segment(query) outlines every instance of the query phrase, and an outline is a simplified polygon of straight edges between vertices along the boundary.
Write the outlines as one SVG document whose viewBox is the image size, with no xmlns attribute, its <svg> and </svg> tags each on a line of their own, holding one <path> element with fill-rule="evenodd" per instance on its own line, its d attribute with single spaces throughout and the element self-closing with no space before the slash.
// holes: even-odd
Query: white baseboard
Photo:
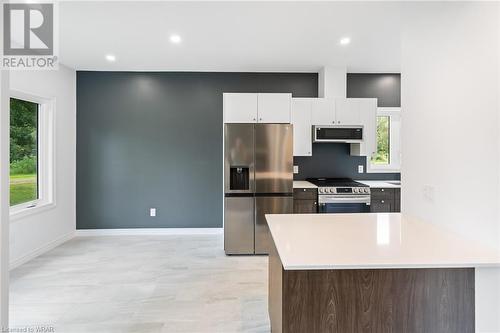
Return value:
<svg viewBox="0 0 500 333">
<path fill-rule="evenodd" d="M 25 263 L 51 250 L 71 239 L 75 236 L 75 232 L 73 231 L 69 233 L 36 249 L 25 255 L 10 262 L 9 269 L 10 270 L 20 266 Z"/>
<path fill-rule="evenodd" d="M 111 236 L 134 235 L 202 235 L 206 235 L 223 234 L 223 228 L 131 228 L 129 229 L 84 229 L 76 230 L 76 236 Z"/>
</svg>

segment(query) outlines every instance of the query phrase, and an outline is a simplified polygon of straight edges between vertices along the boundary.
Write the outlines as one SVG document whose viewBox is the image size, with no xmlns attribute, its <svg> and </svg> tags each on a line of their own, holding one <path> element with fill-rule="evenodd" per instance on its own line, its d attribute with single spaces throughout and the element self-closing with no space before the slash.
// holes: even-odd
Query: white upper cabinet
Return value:
<svg viewBox="0 0 500 333">
<path fill-rule="evenodd" d="M 223 103 L 224 123 L 290 123 L 291 97 L 292 95 L 288 93 L 223 93 Z"/>
<path fill-rule="evenodd" d="M 359 118 L 360 116 L 359 124 L 363 125 L 363 143 L 357 144 L 351 144 L 351 155 L 363 156 L 367 156 L 368 160 L 375 154 L 377 146 L 377 98 L 360 98 L 358 99 L 353 99 L 356 104 L 359 111 Z"/>
<path fill-rule="evenodd" d="M 336 125 L 361 125 L 361 104 L 363 99 L 351 98 L 339 98 L 335 100 L 335 111 Z"/>
<path fill-rule="evenodd" d="M 291 103 L 291 99 L 292 95 L 288 93 L 258 93 L 258 123 L 290 123 Z"/>
<path fill-rule="evenodd" d="M 308 98 L 292 98 L 291 119 L 293 126 L 293 156 L 312 156 L 312 132 L 311 115 L 312 99 Z"/>
<path fill-rule="evenodd" d="M 223 93 L 223 103 L 224 123 L 253 123 L 257 122 L 258 114 L 258 94 L 254 93 Z"/>
<path fill-rule="evenodd" d="M 331 99 L 321 98 L 311 98 L 311 117 L 312 125 L 335 125 L 335 101 Z"/>
</svg>

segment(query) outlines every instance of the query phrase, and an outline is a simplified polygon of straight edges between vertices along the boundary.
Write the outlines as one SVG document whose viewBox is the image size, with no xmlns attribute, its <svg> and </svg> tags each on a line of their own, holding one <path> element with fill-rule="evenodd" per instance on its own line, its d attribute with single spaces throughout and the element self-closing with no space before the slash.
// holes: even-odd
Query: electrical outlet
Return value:
<svg viewBox="0 0 500 333">
<path fill-rule="evenodd" d="M 358 173 L 364 173 L 364 166 L 362 165 L 358 165 Z"/>
<path fill-rule="evenodd" d="M 150 217 L 156 217 L 156 208 L 150 208 Z"/>
<path fill-rule="evenodd" d="M 424 185 L 423 190 L 423 195 L 425 200 L 430 203 L 434 203 L 435 197 L 435 188 L 431 185 Z"/>
<path fill-rule="evenodd" d="M 298 174 L 299 172 L 299 167 L 296 165 L 294 165 L 293 168 L 293 172 L 294 174 Z"/>
</svg>

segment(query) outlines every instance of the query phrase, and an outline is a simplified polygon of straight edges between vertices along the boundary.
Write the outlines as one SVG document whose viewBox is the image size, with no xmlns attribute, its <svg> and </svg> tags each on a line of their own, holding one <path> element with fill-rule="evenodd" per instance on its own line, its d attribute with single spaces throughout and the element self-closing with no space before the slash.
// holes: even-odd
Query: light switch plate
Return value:
<svg viewBox="0 0 500 333">
<path fill-rule="evenodd" d="M 364 166 L 362 165 L 358 165 L 358 173 L 364 173 Z"/>
<path fill-rule="evenodd" d="M 293 168 L 293 172 L 294 174 L 298 174 L 299 172 L 299 167 L 296 165 L 294 165 Z"/>
<path fill-rule="evenodd" d="M 156 208 L 150 208 L 150 217 L 156 217 Z"/>
</svg>

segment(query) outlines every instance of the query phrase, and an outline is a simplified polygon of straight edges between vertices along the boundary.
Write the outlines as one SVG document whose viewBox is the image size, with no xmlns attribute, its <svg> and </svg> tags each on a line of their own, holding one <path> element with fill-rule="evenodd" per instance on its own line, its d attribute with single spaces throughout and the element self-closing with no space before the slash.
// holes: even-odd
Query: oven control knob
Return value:
<svg viewBox="0 0 500 333">
<path fill-rule="evenodd" d="M 354 188 L 353 191 L 355 193 L 359 193 L 359 189 L 358 188 Z"/>
<path fill-rule="evenodd" d="M 330 193 L 335 193 L 335 190 L 332 188 L 330 188 L 329 192 L 330 190 Z"/>
<path fill-rule="evenodd" d="M 322 189 L 321 187 L 319 190 L 319 193 L 323 193 L 324 191 L 323 187 Z"/>
</svg>

